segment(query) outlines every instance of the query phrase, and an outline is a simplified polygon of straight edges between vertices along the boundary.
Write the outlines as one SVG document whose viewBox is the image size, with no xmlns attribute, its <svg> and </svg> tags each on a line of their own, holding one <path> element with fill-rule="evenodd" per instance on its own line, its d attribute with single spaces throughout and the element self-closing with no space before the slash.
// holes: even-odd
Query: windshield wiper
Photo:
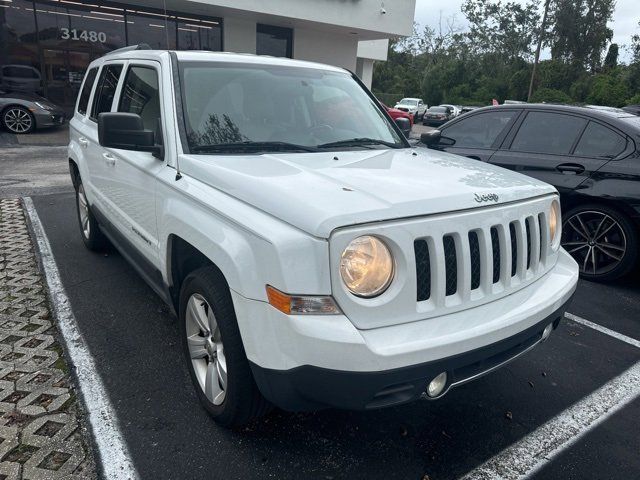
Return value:
<svg viewBox="0 0 640 480">
<path fill-rule="evenodd" d="M 285 142 L 273 141 L 265 141 L 261 142 L 253 141 L 242 141 L 244 142 L 221 143 L 217 144 L 201 145 L 195 146 L 191 149 L 195 152 L 208 152 L 213 153 L 217 152 L 252 151 L 262 151 L 266 150 L 271 151 L 293 151 L 316 152 L 319 150 L 315 147 L 307 146 Z"/>
<path fill-rule="evenodd" d="M 401 145 L 392 142 L 388 142 L 383 140 L 363 137 L 361 138 L 355 138 L 331 142 L 318 145 L 318 148 L 347 147 L 355 146 L 382 145 L 392 148 L 401 148 Z"/>
</svg>

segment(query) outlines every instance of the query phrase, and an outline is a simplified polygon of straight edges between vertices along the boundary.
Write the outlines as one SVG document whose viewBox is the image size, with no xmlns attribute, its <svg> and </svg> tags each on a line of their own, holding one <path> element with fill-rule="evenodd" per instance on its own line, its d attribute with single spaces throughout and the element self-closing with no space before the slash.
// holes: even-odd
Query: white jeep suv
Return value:
<svg viewBox="0 0 640 480">
<path fill-rule="evenodd" d="M 535 346 L 556 328 L 577 285 L 578 267 L 560 245 L 560 211 L 556 189 L 540 181 L 470 159 L 411 146 L 381 106 L 355 76 L 340 68 L 286 59 L 222 53 L 157 51 L 129 46 L 90 63 L 70 125 L 69 159 L 83 241 L 90 250 L 113 244 L 178 315 L 186 360 L 198 397 L 220 425 L 237 425 L 265 412 L 272 404 L 288 410 L 331 408 L 368 409 L 395 405 L 421 398 L 437 399 L 452 388 L 497 368 Z"/>
</svg>

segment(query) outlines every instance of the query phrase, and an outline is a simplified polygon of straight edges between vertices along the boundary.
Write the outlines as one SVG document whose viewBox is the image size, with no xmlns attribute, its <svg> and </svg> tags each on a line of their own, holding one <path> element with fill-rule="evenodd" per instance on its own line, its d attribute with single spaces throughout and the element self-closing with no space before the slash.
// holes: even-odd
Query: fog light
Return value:
<svg viewBox="0 0 640 480">
<path fill-rule="evenodd" d="M 546 340 L 550 335 L 553 329 L 553 323 L 551 323 L 546 326 L 542 333 L 542 340 Z"/>
<path fill-rule="evenodd" d="M 432 398 L 436 397 L 442 393 L 447 384 L 447 372 L 442 372 L 431 381 L 428 386 L 426 392 L 428 396 Z"/>
</svg>

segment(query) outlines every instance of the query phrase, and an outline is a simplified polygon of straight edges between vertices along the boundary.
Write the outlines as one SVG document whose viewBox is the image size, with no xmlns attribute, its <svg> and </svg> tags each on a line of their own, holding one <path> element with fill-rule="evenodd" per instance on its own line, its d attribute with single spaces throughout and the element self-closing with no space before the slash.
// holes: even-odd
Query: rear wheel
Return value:
<svg viewBox="0 0 640 480">
<path fill-rule="evenodd" d="M 580 268 L 580 273 L 583 278 L 598 281 L 609 281 L 622 277 L 631 271 L 636 264 L 638 257 L 638 231 L 627 217 L 618 211 L 602 205 L 586 205 L 572 209 L 564 215 L 562 239 L 562 245 L 576 260 Z"/>
<path fill-rule="evenodd" d="M 81 179 L 78 177 L 76 196 L 77 215 L 82 238 L 85 245 L 89 250 L 96 251 L 101 251 L 107 248 L 109 244 L 108 240 L 101 231 L 99 225 L 90 208 Z"/>
<path fill-rule="evenodd" d="M 32 132 L 35 128 L 35 119 L 29 110 L 23 107 L 16 106 L 10 107 L 5 110 L 2 115 L 2 121 L 5 128 L 12 133 L 17 134 L 26 134 Z"/>
<path fill-rule="evenodd" d="M 190 274 L 183 283 L 180 295 L 180 321 L 183 343 L 183 348 L 191 378 L 200 402 L 218 424 L 227 427 L 238 426 L 266 413 L 270 408 L 268 403 L 261 394 L 253 378 L 240 335 L 229 290 L 220 273 L 213 267 L 203 267 Z"/>
</svg>

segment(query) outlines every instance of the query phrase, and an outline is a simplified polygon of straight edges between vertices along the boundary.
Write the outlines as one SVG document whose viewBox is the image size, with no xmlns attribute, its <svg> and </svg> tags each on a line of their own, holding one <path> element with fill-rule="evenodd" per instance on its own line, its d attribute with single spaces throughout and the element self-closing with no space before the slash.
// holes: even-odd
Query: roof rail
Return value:
<svg viewBox="0 0 640 480">
<path fill-rule="evenodd" d="M 144 43 L 140 43 L 140 44 L 123 47 L 109 52 L 106 54 L 112 54 L 130 51 L 143 50 L 152 50 L 152 49 L 148 44 Z"/>
</svg>

